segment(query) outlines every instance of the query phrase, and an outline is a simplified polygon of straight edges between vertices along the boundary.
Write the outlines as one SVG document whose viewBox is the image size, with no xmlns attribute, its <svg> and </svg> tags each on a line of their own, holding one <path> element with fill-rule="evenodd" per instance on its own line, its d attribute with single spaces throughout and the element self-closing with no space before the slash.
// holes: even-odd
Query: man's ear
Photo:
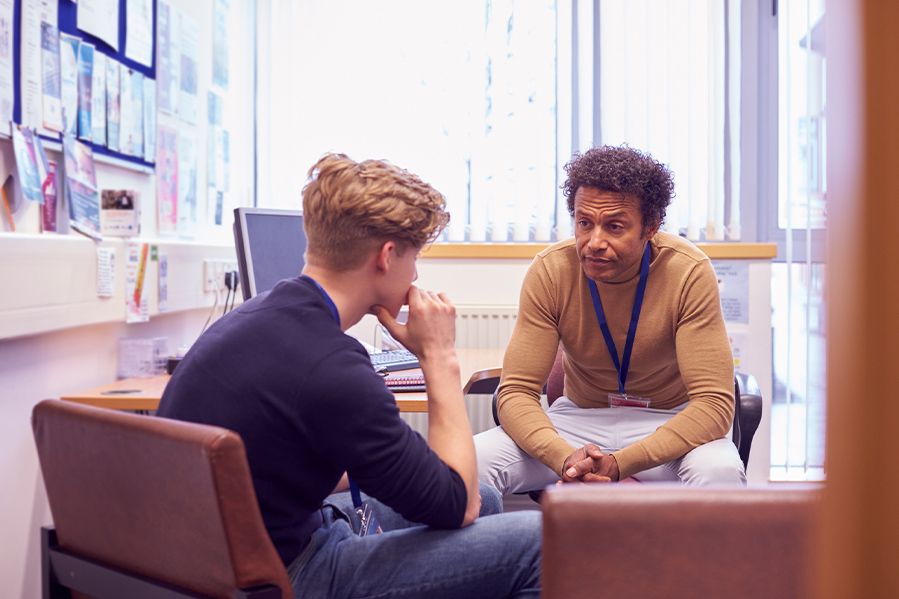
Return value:
<svg viewBox="0 0 899 599">
<path fill-rule="evenodd" d="M 396 241 L 389 240 L 382 243 L 378 248 L 375 260 L 376 268 L 380 271 L 387 272 L 391 264 L 393 257 L 396 252 Z"/>
<path fill-rule="evenodd" d="M 660 227 L 660 223 L 656 222 L 648 226 L 644 226 L 643 231 L 643 239 L 651 239 L 658 231 Z"/>
</svg>

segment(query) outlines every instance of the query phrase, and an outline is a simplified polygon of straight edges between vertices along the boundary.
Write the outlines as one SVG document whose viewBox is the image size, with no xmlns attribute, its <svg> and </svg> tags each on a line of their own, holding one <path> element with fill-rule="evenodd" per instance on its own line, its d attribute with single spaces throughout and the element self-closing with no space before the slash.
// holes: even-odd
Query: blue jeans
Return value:
<svg viewBox="0 0 899 599">
<path fill-rule="evenodd" d="M 314 533 L 308 545 L 290 565 L 288 571 L 297 598 L 315 597 L 334 598 L 425 597 L 432 599 L 523 597 L 538 597 L 540 592 L 540 562 L 541 514 L 535 510 L 501 514 L 502 502 L 496 490 L 481 484 L 482 505 L 481 517 L 468 527 L 456 530 L 439 530 L 408 521 L 385 505 L 369 497 L 362 496 L 372 507 L 384 532 L 363 537 L 356 536 L 353 528 L 358 526 L 349 493 L 338 493 L 327 498 L 322 509 L 323 526 Z"/>
</svg>

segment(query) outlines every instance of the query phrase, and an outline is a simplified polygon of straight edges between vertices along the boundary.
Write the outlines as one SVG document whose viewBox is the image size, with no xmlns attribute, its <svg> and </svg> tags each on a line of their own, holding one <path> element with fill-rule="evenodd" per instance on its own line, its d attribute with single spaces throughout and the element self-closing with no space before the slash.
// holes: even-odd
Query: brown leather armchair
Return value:
<svg viewBox="0 0 899 599">
<path fill-rule="evenodd" d="M 95 597 L 294 597 L 287 573 L 263 525 L 241 439 L 236 433 L 222 428 L 124 413 L 55 400 L 44 400 L 33 409 L 32 424 L 41 467 L 55 527 L 42 530 L 43 597 L 69 597 L 72 590 Z"/>
<path fill-rule="evenodd" d="M 548 599 L 574 599 L 604 597 L 649 599 L 655 597 L 670 599 L 718 597 L 733 599 L 798 599 L 810 596 L 807 584 L 813 524 L 820 488 L 781 486 L 758 488 L 696 488 L 677 485 L 593 485 L 568 485 L 547 489 L 542 500 L 543 521 L 542 596 Z"/>
</svg>

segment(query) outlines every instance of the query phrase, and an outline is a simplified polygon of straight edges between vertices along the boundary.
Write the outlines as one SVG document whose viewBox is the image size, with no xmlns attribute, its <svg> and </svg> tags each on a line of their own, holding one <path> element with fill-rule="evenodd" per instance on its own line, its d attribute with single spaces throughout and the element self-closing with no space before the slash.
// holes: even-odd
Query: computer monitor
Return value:
<svg viewBox="0 0 899 599">
<path fill-rule="evenodd" d="M 307 244 L 303 223 L 303 217 L 300 211 L 253 208 L 235 208 L 234 232 L 241 286 L 244 300 L 270 289 L 280 280 L 298 276 L 304 265 L 304 254 Z"/>
</svg>

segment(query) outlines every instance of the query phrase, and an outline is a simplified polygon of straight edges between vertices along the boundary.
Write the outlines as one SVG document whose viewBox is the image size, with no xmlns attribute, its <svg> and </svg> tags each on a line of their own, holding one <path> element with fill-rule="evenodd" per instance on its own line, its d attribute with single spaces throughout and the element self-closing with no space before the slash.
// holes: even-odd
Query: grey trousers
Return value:
<svg viewBox="0 0 899 599">
<path fill-rule="evenodd" d="M 547 411 L 548 416 L 559 434 L 575 448 L 591 443 L 598 445 L 604 451 L 611 452 L 628 446 L 646 437 L 682 409 L 666 410 L 627 407 L 585 409 L 577 406 L 565 397 L 559 397 Z M 559 480 L 555 472 L 520 449 L 500 426 L 475 436 L 480 482 L 493 486 L 504 495 L 542 488 Z M 728 436 L 695 448 L 680 458 L 636 474 L 632 477 L 642 482 L 678 481 L 691 485 L 728 484 L 746 485 L 745 471 L 736 447 Z"/>
</svg>

